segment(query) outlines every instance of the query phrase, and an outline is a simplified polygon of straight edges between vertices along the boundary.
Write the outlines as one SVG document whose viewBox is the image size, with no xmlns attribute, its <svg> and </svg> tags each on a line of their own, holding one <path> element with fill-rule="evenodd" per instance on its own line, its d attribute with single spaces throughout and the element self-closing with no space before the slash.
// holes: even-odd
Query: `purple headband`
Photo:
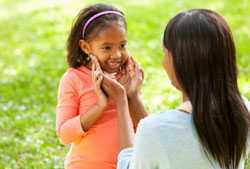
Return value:
<svg viewBox="0 0 250 169">
<path fill-rule="evenodd" d="M 99 13 L 98 13 L 93 16 L 89 19 L 88 19 L 83 28 L 82 35 L 83 39 L 84 37 L 84 35 L 87 28 L 92 21 L 101 16 L 108 14 L 116 14 L 122 16 L 123 16 L 120 12 L 114 11 L 104 11 Z"/>
</svg>

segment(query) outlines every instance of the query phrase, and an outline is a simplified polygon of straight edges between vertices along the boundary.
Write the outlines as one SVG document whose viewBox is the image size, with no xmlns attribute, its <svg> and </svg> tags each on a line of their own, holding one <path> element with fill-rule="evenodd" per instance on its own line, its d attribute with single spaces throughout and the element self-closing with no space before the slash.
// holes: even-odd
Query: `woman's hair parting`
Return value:
<svg viewBox="0 0 250 169">
<path fill-rule="evenodd" d="M 171 19 L 165 29 L 163 41 L 164 46 L 171 54 L 173 58 L 173 64 L 178 81 L 182 88 L 189 98 L 193 107 L 192 117 L 197 134 L 205 153 L 212 163 L 212 159 L 224 169 L 237 169 L 241 159 L 246 156 L 247 140 L 249 129 L 250 116 L 239 91 L 237 83 L 236 51 L 231 31 L 225 20 L 218 14 L 210 10 L 204 9 L 194 9 L 180 13 Z"/>
<path fill-rule="evenodd" d="M 122 22 L 124 25 L 125 29 L 127 29 L 127 25 L 123 12 L 112 6 L 104 4 L 96 4 L 87 7 L 81 10 L 78 15 L 71 29 L 67 42 L 67 61 L 69 66 L 72 67 L 77 68 L 81 66 L 82 65 L 86 65 L 90 60 L 88 54 L 82 51 L 79 45 L 79 41 L 82 39 L 86 41 L 89 41 L 94 37 L 104 28 L 110 24 L 111 22 L 116 21 Z"/>
</svg>

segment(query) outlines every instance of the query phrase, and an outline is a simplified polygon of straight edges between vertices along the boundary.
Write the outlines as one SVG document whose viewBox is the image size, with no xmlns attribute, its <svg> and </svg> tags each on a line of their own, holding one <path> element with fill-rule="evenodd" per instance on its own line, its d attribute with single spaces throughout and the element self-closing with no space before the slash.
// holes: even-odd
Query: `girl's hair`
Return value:
<svg viewBox="0 0 250 169">
<path fill-rule="evenodd" d="M 121 11 L 111 6 L 103 4 L 96 4 L 85 8 L 80 11 L 74 24 L 69 35 L 67 42 L 67 57 L 68 65 L 71 67 L 77 68 L 81 66 L 81 65 L 85 65 L 89 62 L 89 58 L 87 54 L 80 49 L 79 42 L 82 38 L 83 40 L 82 34 L 84 25 L 90 18 L 98 13 L 105 11 L 115 11 L 120 13 L 124 15 Z M 124 25 L 125 29 L 127 29 L 127 25 L 124 17 L 116 14 L 107 14 L 99 17 L 92 21 L 88 26 L 85 31 L 84 36 L 84 40 L 87 41 L 91 40 L 98 32 L 113 21 L 121 21 Z"/>
<path fill-rule="evenodd" d="M 236 51 L 231 31 L 225 20 L 218 14 L 210 10 L 202 9 L 193 9 L 188 11 L 180 13 L 170 20 L 165 30 L 163 41 L 164 47 L 169 50 L 172 55 L 174 68 L 178 81 L 182 88 L 189 98 L 193 107 L 192 117 L 199 139 L 208 158 L 211 162 L 211 156 L 222 168 L 231 169 L 236 169 L 239 165 L 241 158 L 246 156 L 247 140 L 249 128 L 250 116 L 238 89 L 237 80 Z"/>
</svg>

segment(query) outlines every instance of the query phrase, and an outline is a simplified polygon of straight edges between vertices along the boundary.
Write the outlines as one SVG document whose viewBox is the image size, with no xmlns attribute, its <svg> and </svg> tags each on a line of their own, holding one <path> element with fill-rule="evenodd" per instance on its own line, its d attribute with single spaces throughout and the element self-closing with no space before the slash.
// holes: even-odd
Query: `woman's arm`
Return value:
<svg viewBox="0 0 250 169">
<path fill-rule="evenodd" d="M 153 154 L 158 150 L 154 150 L 155 139 L 150 137 L 153 135 L 147 134 L 152 132 L 149 130 L 144 130 L 138 129 L 138 135 L 136 136 L 134 148 L 133 147 L 134 138 L 134 134 L 132 122 L 130 117 L 128 103 L 127 94 L 125 88 L 120 83 L 115 80 L 110 78 L 103 74 L 103 81 L 102 86 L 105 91 L 115 102 L 118 115 L 118 128 L 120 143 L 120 148 L 121 152 L 118 158 L 118 169 L 151 169 L 157 167 L 156 163 L 155 158 L 158 154 Z M 136 106 L 136 104 L 133 105 Z"/>
<path fill-rule="evenodd" d="M 133 125 L 130 117 L 128 105 L 127 96 L 126 92 L 124 88 L 120 83 L 113 79 L 103 74 L 103 81 L 102 86 L 105 91 L 108 95 L 108 96 L 114 100 L 116 107 L 118 119 L 118 133 L 119 137 L 120 147 L 121 150 L 128 147 L 131 147 L 133 143 L 134 132 L 133 129 Z"/>
<path fill-rule="evenodd" d="M 133 123 L 134 130 L 136 131 L 138 124 L 139 123 L 141 119 L 145 118 L 147 115 L 146 111 L 145 111 L 143 103 L 139 95 L 139 94 L 136 93 L 136 94 L 131 97 L 128 97 L 128 102 L 130 115 L 132 119 Z"/>
<path fill-rule="evenodd" d="M 117 112 L 118 120 L 118 133 L 119 137 L 120 147 L 121 150 L 128 147 L 131 147 L 133 143 L 133 139 L 134 135 L 133 126 L 130 116 L 129 112 L 127 96 L 126 92 L 124 88 L 120 83 L 113 79 L 103 74 L 103 81 L 102 86 L 103 88 L 110 98 L 112 98 L 115 102 Z"/>
<path fill-rule="evenodd" d="M 150 125 L 146 123 L 147 119 L 142 119 L 138 125 L 138 127 L 134 140 L 134 144 L 132 148 L 128 148 L 124 149 L 120 152 L 118 156 L 117 169 L 149 169 L 160 168 L 169 169 L 169 166 L 165 164 L 168 164 L 168 159 L 164 156 L 161 155 L 161 147 L 157 144 L 157 139 L 153 133 L 154 132 L 150 127 Z M 163 158 L 164 161 L 164 167 L 162 162 L 160 162 Z"/>
<path fill-rule="evenodd" d="M 116 107 L 118 115 L 118 129 L 120 141 L 120 150 L 124 149 L 125 148 L 132 147 L 133 143 L 133 139 L 134 135 L 133 126 L 130 116 L 129 111 L 127 97 L 125 91 L 124 92 L 124 93 L 116 98 Z"/>
</svg>

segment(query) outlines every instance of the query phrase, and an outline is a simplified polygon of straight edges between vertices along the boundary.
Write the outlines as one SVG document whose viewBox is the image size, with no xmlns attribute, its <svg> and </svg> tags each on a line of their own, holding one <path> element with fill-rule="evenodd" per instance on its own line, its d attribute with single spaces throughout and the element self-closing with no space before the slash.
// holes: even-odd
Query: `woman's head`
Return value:
<svg viewBox="0 0 250 169">
<path fill-rule="evenodd" d="M 114 7 L 103 4 L 95 4 L 84 9 L 79 13 L 78 17 L 73 26 L 71 30 L 70 34 L 68 38 L 67 49 L 67 57 L 69 66 L 76 68 L 82 65 L 86 65 L 89 63 L 90 59 L 89 55 L 91 54 L 96 56 L 99 61 L 101 66 L 103 70 L 111 73 L 119 70 L 121 65 L 126 62 L 128 57 L 127 42 L 127 25 L 123 13 Z"/>
<path fill-rule="evenodd" d="M 173 62 L 173 64 L 179 83 L 174 85 L 181 85 L 188 94 L 189 89 L 184 87 L 188 84 L 180 84 L 182 83 L 204 83 L 207 81 L 212 82 L 211 80 L 221 81 L 226 76 L 236 83 L 237 72 L 235 58 L 235 48 L 231 32 L 227 24 L 223 18 L 214 12 L 203 9 L 194 9 L 179 14 L 172 19 L 167 26 L 164 33 L 164 39 L 163 41 L 165 49 L 165 53 L 167 56 L 166 60 L 168 59 Z M 184 82 L 184 79 L 188 81 Z M 174 78 L 173 74 L 171 77 Z"/>
<path fill-rule="evenodd" d="M 231 31 L 225 20 L 219 15 L 211 10 L 201 9 L 195 9 L 180 13 L 170 20 L 165 30 L 163 39 L 164 49 L 166 55 L 163 63 L 174 86 L 184 92 L 190 100 L 193 106 L 193 120 L 200 140 L 207 154 L 218 162 L 224 168 L 234 167 L 238 166 L 240 159 L 246 150 L 246 142 L 250 120 L 248 112 L 243 102 L 238 89 L 237 82 L 236 51 Z"/>
</svg>

